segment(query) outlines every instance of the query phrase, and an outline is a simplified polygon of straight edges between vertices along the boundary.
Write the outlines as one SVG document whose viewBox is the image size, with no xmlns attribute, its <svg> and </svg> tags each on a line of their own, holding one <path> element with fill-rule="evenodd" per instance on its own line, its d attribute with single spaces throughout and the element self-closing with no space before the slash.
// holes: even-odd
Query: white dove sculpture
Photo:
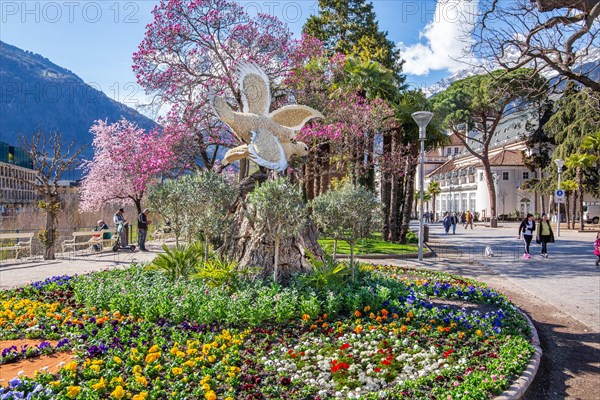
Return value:
<svg viewBox="0 0 600 400">
<path fill-rule="evenodd" d="M 248 158 L 260 166 L 281 172 L 287 168 L 288 162 L 293 155 L 302 156 L 306 155 L 309 147 L 304 143 L 295 141 L 296 133 L 312 118 L 324 118 L 320 112 L 309 107 L 301 105 L 288 105 L 269 113 L 271 102 L 269 79 L 263 69 L 253 63 L 245 62 L 239 65 L 237 69 L 242 98 L 243 108 L 242 112 L 233 111 L 223 98 L 219 96 L 212 96 L 212 104 L 219 118 L 228 125 L 240 140 L 246 144 L 228 150 L 223 160 L 223 166 L 241 159 Z"/>
</svg>

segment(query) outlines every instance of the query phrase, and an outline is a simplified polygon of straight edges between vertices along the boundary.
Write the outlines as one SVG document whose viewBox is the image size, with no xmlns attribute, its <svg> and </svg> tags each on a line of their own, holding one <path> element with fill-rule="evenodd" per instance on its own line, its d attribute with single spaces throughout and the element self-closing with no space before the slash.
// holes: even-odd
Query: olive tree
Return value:
<svg viewBox="0 0 600 400">
<path fill-rule="evenodd" d="M 373 193 L 361 186 L 346 183 L 346 184 L 313 200 L 311 204 L 315 221 L 324 232 L 335 233 L 336 237 L 347 242 L 350 247 L 350 263 L 353 279 L 355 278 L 354 257 L 354 248 L 358 240 L 368 237 L 377 226 L 380 220 L 381 203 Z M 327 196 L 323 199 L 319 200 L 322 196 Z"/>
<path fill-rule="evenodd" d="M 183 177 L 184 178 L 173 180 L 168 180 L 152 186 L 148 194 L 148 202 L 151 208 L 154 210 L 166 220 L 169 220 L 171 228 L 175 236 L 176 244 L 179 247 L 179 241 L 183 231 L 188 207 L 188 200 L 190 196 L 190 179 Z"/>
<path fill-rule="evenodd" d="M 237 194 L 236 188 L 228 182 L 224 176 L 213 172 L 200 172 L 188 178 L 190 181 L 190 189 L 185 191 L 188 193 L 187 208 L 185 216 L 184 225 L 190 237 L 197 233 L 204 235 L 205 249 L 205 259 L 208 259 L 208 251 L 209 243 L 220 238 L 226 229 L 231 219 L 229 208 L 233 202 Z"/>
<path fill-rule="evenodd" d="M 273 276 L 274 281 L 277 282 L 278 276 L 280 242 L 288 236 L 296 233 L 306 220 L 305 205 L 301 192 L 298 187 L 291 185 L 288 180 L 281 178 L 277 178 L 272 180 L 269 180 L 253 190 L 248 196 L 248 202 L 250 214 L 249 217 L 266 235 L 269 239 L 274 241 L 274 260 L 273 265 L 274 269 Z"/>
</svg>

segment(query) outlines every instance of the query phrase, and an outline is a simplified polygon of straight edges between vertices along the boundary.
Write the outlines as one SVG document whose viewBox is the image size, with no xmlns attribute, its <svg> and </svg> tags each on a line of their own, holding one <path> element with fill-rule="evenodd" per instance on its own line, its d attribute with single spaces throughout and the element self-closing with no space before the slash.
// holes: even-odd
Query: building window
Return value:
<svg viewBox="0 0 600 400">
<path fill-rule="evenodd" d="M 466 193 L 462 193 L 461 196 L 461 206 L 460 211 L 466 212 L 468 209 L 468 204 L 467 195 Z"/>
<path fill-rule="evenodd" d="M 448 156 L 452 154 L 451 153 L 452 149 L 449 147 L 447 148 L 446 149 L 446 153 Z"/>
<path fill-rule="evenodd" d="M 459 147 L 455 147 L 454 150 L 454 154 L 458 154 L 459 152 Z"/>
<path fill-rule="evenodd" d="M 472 210 L 470 211 L 475 212 L 476 208 L 476 194 L 474 193 L 470 193 L 469 196 L 469 210 Z"/>
<path fill-rule="evenodd" d="M 483 181 L 483 172 L 480 172 L 479 175 L 479 181 Z"/>
<path fill-rule="evenodd" d="M 508 181 L 509 179 L 509 172 L 503 172 L 502 175 L 503 179 L 502 177 L 503 181 Z"/>
<path fill-rule="evenodd" d="M 529 178 L 529 172 L 526 171 L 522 173 L 523 179 L 524 180 L 528 180 Z"/>
</svg>

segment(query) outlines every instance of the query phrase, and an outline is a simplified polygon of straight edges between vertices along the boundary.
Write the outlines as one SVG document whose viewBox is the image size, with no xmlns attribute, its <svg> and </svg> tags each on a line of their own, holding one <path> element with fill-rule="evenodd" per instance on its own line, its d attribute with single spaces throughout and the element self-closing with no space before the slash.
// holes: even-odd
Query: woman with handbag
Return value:
<svg viewBox="0 0 600 400">
<path fill-rule="evenodd" d="M 537 243 L 541 243 L 542 248 L 541 249 L 541 256 L 546 258 L 548 257 L 547 248 L 547 243 L 554 243 L 554 236 L 552 228 L 546 214 L 542 214 L 539 224 L 538 234 L 536 240 Z"/>
</svg>

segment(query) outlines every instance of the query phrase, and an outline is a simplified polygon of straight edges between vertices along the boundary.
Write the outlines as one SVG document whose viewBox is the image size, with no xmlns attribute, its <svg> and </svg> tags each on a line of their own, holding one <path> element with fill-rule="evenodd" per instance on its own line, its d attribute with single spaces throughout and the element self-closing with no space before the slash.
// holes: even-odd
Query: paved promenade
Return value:
<svg viewBox="0 0 600 400">
<path fill-rule="evenodd" d="M 455 235 L 445 235 L 441 224 L 434 224 L 429 227 L 433 236 L 432 249 L 438 253 L 438 259 L 426 260 L 426 262 L 439 262 L 445 260 L 463 261 L 464 266 L 477 263 L 482 264 L 490 270 L 506 279 L 510 285 L 514 285 L 513 289 L 528 293 L 557 308 L 587 326 L 594 332 L 600 332 L 600 268 L 595 266 L 595 257 L 593 253 L 593 244 L 596 232 L 577 232 L 561 229 L 561 237 L 556 237 L 556 242 L 548 244 L 549 258 L 543 258 L 539 255 L 541 246 L 533 243 L 530 250 L 533 259 L 527 260 L 522 259 L 524 248 L 522 240 L 517 240 L 518 230 L 518 223 L 505 223 L 498 228 L 491 228 L 476 224 L 474 229 L 465 230 L 462 226 L 458 226 Z M 494 251 L 494 257 L 487 257 L 484 252 L 487 245 Z M 461 250 L 461 255 L 453 253 L 452 247 Z M 477 275 L 477 271 L 470 271 L 469 275 L 473 273 Z M 482 274 L 490 273 L 482 270 Z"/>
<path fill-rule="evenodd" d="M 149 252 L 132 252 L 123 250 L 115 253 L 111 251 L 107 251 L 100 253 L 93 253 L 89 255 L 83 255 L 79 252 L 76 256 L 72 253 L 58 254 L 56 260 L 48 261 L 37 259 L 25 262 L 23 261 L 6 260 L 0 261 L 0 289 L 10 288 L 37 281 L 40 281 L 53 276 L 81 274 L 113 268 L 124 268 L 128 266 L 133 262 L 148 261 L 152 260 L 156 255 L 160 247 L 149 243 L 148 246 Z"/>
</svg>

